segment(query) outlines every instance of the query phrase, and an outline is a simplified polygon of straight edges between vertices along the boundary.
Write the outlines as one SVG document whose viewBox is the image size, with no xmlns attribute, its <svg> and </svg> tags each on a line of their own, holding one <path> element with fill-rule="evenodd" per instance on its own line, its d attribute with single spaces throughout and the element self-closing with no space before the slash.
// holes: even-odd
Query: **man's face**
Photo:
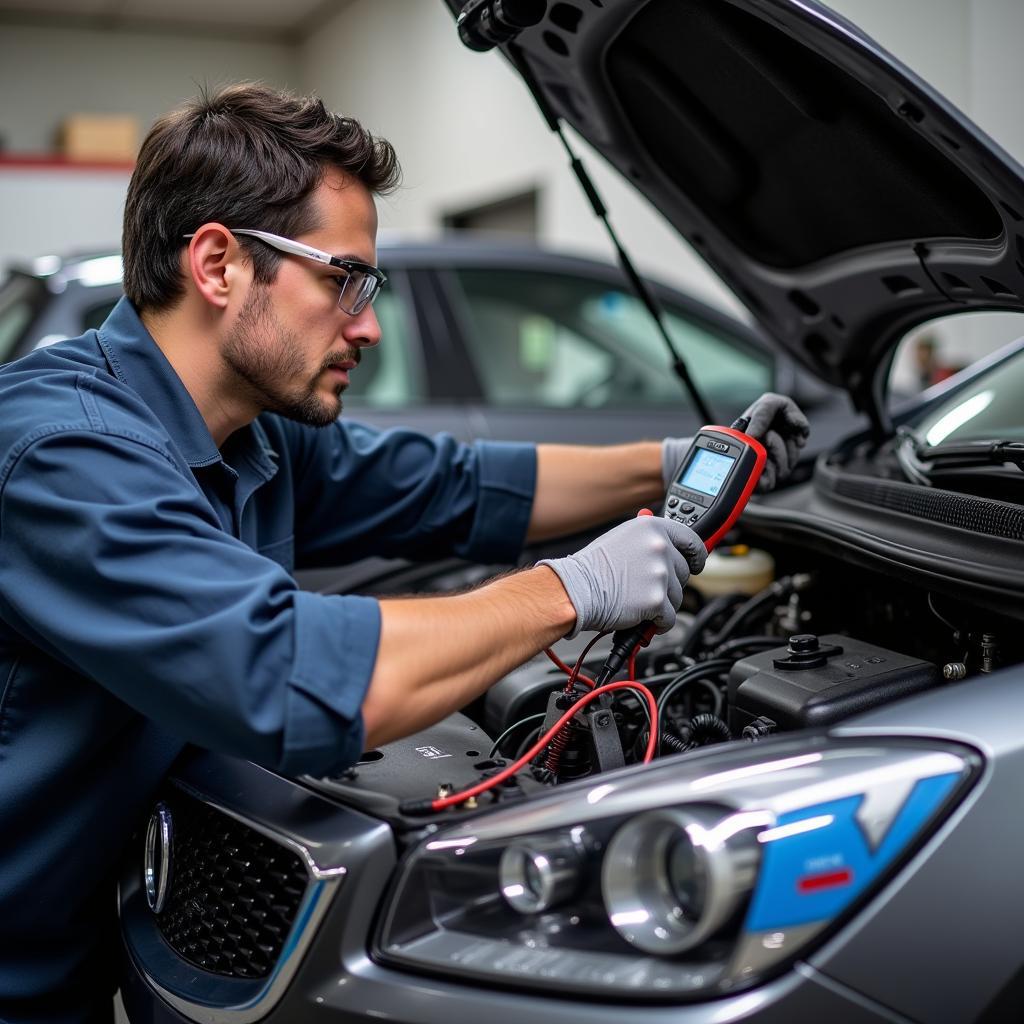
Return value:
<svg viewBox="0 0 1024 1024">
<path fill-rule="evenodd" d="M 298 256 L 282 255 L 275 280 L 267 286 L 254 282 L 225 341 L 223 359 L 260 408 L 314 426 L 327 426 L 336 419 L 342 408 L 341 395 L 361 357 L 361 349 L 379 343 L 381 331 L 371 305 L 354 317 L 338 307 L 339 282 L 344 273 Z M 295 239 L 331 254 L 375 265 L 377 217 L 372 195 L 361 183 L 330 171 L 313 196 L 322 226 Z"/>
</svg>

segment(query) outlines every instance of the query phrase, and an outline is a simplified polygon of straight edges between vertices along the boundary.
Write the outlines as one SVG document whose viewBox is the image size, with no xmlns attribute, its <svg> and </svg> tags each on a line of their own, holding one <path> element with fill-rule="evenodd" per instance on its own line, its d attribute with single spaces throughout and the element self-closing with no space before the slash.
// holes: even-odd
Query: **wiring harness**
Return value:
<svg viewBox="0 0 1024 1024">
<path fill-rule="evenodd" d="M 706 745 L 734 739 L 725 720 L 729 671 L 738 658 L 777 646 L 784 641 L 777 631 L 779 610 L 812 582 L 808 576 L 782 577 L 754 596 L 734 594 L 712 599 L 697 610 L 683 640 L 668 653 L 645 657 L 643 673 L 638 672 L 638 654 L 646 639 L 633 632 L 612 637 L 611 653 L 600 663 L 591 657 L 595 645 L 609 634 L 594 635 L 571 667 L 549 648 L 544 653 L 565 677 L 565 683 L 550 694 L 547 711 L 531 713 L 508 725 L 495 740 L 488 755 L 494 762 L 486 777 L 465 788 L 428 799 L 405 801 L 400 809 L 408 815 L 433 814 L 457 807 L 475 808 L 477 798 L 490 793 L 496 798 L 516 789 L 518 773 L 527 772 L 537 783 L 554 784 L 603 770 L 595 726 L 613 726 L 614 742 L 622 751 L 620 764 L 647 763 L 656 757 L 683 753 Z M 771 729 L 745 729 L 742 737 L 754 741 Z M 752 626 L 762 628 L 758 633 L 742 633 Z M 623 679 L 610 678 L 622 671 Z"/>
</svg>

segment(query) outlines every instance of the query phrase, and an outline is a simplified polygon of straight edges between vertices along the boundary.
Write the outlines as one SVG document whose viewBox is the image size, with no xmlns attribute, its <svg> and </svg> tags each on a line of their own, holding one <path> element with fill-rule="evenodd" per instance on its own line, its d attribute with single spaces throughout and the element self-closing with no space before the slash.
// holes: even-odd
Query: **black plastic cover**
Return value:
<svg viewBox="0 0 1024 1024">
<path fill-rule="evenodd" d="M 467 717 L 457 712 L 434 726 L 406 738 L 363 753 L 362 758 L 356 765 L 334 778 L 310 780 L 315 786 L 373 813 L 377 813 L 390 820 L 397 816 L 398 804 L 404 800 L 436 798 L 440 786 L 452 786 L 458 789 L 477 780 L 493 740 Z"/>
<path fill-rule="evenodd" d="M 853 715 L 931 687 L 940 681 L 941 676 L 936 665 L 845 636 L 830 634 L 818 638 L 808 637 L 792 638 L 798 643 L 754 655 L 737 662 L 731 670 L 729 680 L 729 723 L 734 736 L 759 716 L 771 719 L 780 730 L 829 725 Z M 807 647 L 814 639 L 823 659 L 806 659 Z"/>
</svg>

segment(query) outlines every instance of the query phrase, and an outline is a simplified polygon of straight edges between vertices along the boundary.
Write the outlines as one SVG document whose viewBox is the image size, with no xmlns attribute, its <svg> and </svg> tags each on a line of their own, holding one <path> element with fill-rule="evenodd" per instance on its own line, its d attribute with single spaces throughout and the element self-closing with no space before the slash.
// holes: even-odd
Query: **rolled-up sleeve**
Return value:
<svg viewBox="0 0 1024 1024">
<path fill-rule="evenodd" d="M 300 592 L 286 571 L 224 532 L 201 492 L 156 445 L 139 438 L 65 430 L 36 440 L 9 463 L 0 479 L 0 593 L 5 619 L 34 644 L 189 742 L 254 761 L 287 774 L 330 771 L 357 761 L 364 740 L 360 708 L 373 671 L 380 630 L 380 610 L 374 598 L 323 596 Z"/>
<path fill-rule="evenodd" d="M 463 557 L 484 561 L 511 561 L 517 557 L 524 543 L 532 509 L 536 480 L 536 450 L 533 446 L 498 442 L 476 442 L 478 484 L 478 501 L 469 536 L 457 552 Z"/>
<path fill-rule="evenodd" d="M 510 562 L 516 559 L 524 543 L 532 509 L 536 480 L 536 448 L 532 445 L 497 442 L 460 443 L 446 433 L 430 436 L 404 429 L 382 431 L 357 423 L 337 423 L 327 430 L 294 434 L 292 449 L 296 511 L 296 556 L 298 566 L 339 564 L 370 555 L 421 560 L 453 555 L 480 561 Z"/>
</svg>

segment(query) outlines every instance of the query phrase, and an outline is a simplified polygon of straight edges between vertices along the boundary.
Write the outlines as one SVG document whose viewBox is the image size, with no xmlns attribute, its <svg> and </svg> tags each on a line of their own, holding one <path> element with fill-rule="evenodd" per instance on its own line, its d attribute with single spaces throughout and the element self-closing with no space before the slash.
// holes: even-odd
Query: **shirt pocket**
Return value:
<svg viewBox="0 0 1024 1024">
<path fill-rule="evenodd" d="M 258 546 L 258 553 L 274 561 L 283 567 L 290 575 L 294 568 L 294 534 L 284 539 L 267 544 Z"/>
</svg>

